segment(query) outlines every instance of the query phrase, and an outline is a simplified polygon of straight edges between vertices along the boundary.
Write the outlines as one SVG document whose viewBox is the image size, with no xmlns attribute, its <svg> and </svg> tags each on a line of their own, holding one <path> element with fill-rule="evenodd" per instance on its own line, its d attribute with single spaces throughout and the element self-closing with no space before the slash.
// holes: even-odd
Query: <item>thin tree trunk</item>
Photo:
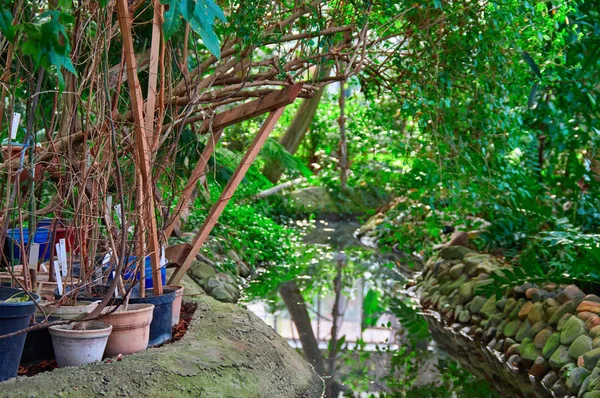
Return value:
<svg viewBox="0 0 600 398">
<path fill-rule="evenodd" d="M 326 380 L 326 390 L 327 396 L 331 398 L 335 396 L 334 388 L 335 368 L 338 349 L 338 338 L 339 320 L 341 316 L 340 310 L 340 306 L 342 291 L 342 271 L 346 262 L 346 258 L 343 253 L 339 253 L 337 261 L 337 272 L 334 281 L 334 287 L 335 297 L 332 312 L 332 324 L 328 358 L 328 377 Z"/>
<path fill-rule="evenodd" d="M 306 134 L 313 120 L 326 87 L 324 86 L 315 93 L 313 97 L 303 100 L 293 120 L 280 140 L 280 144 L 291 154 L 295 153 Z M 281 177 L 284 170 L 283 164 L 279 161 L 273 161 L 267 163 L 263 169 L 263 174 L 273 183 L 277 183 Z M 331 67 L 326 67 L 322 72 L 321 76 L 328 76 L 331 70 Z"/>
<path fill-rule="evenodd" d="M 347 171 L 348 167 L 347 150 L 347 140 L 346 136 L 345 115 L 345 82 L 340 82 L 339 104 L 340 112 L 340 116 L 338 121 L 340 129 L 340 163 L 339 161 L 341 187 L 342 191 L 345 191 L 347 187 Z"/>
<path fill-rule="evenodd" d="M 304 354 L 307 359 L 313 366 L 316 372 L 321 376 L 325 375 L 325 365 L 323 356 L 318 346 L 318 342 L 314 335 L 308 311 L 302 295 L 295 281 L 290 281 L 280 285 L 279 292 L 298 331 Z"/>
</svg>

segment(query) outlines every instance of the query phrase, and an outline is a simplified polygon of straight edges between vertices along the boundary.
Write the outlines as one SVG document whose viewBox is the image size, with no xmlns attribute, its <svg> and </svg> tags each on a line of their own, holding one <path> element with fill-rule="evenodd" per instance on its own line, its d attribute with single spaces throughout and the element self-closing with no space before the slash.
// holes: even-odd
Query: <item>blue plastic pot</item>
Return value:
<svg viewBox="0 0 600 398">
<path fill-rule="evenodd" d="M 159 345 L 168 341 L 172 338 L 172 304 L 176 297 L 176 289 L 164 288 L 162 296 L 153 296 L 153 289 L 146 289 L 146 297 L 139 299 L 139 286 L 135 286 L 132 290 L 129 303 L 134 304 L 154 304 L 153 318 L 150 327 L 150 335 L 148 347 Z M 92 286 L 94 297 L 86 296 L 82 288 L 76 298 L 80 301 L 93 301 L 100 300 L 104 293 L 108 291 L 108 286 Z M 122 298 L 112 298 L 107 305 L 118 305 L 122 304 Z M 62 298 L 55 289 L 55 297 L 58 299 Z M 66 292 L 71 291 L 70 287 L 66 287 Z"/>
<path fill-rule="evenodd" d="M 54 220 L 49 218 L 46 218 L 38 220 L 37 224 L 37 228 L 49 228 L 51 227 Z"/>
<path fill-rule="evenodd" d="M 133 279 L 133 275 L 136 266 L 137 256 L 130 256 L 126 258 L 125 271 L 123 277 L 124 281 L 130 281 Z M 153 288 L 151 260 L 149 255 L 145 259 L 145 278 L 146 288 Z M 160 269 L 162 284 L 164 287 L 166 283 L 166 268 L 164 266 Z M 139 270 L 137 274 L 135 280 L 138 281 L 140 280 L 140 275 Z M 109 275 L 109 280 L 113 280 L 112 275 Z M 108 270 L 108 267 L 104 267 L 104 271 Z"/>
<path fill-rule="evenodd" d="M 7 235 L 7 242 L 5 254 L 10 261 L 11 255 L 14 257 L 14 264 L 21 264 L 21 229 L 9 229 Z M 40 260 L 47 261 L 50 257 L 51 251 L 48 247 L 51 239 L 51 231 L 47 228 L 37 228 L 34 237 L 34 243 L 38 243 L 40 246 L 39 250 Z M 25 248 L 29 243 L 29 232 L 28 228 L 22 228 Z"/>
<path fill-rule="evenodd" d="M 154 296 L 152 289 L 146 289 L 146 297 L 139 299 L 139 289 L 134 289 L 129 300 L 130 304 L 154 304 L 153 318 L 150 327 L 150 336 L 148 346 L 150 347 L 162 344 L 172 339 L 172 310 L 173 302 L 176 297 L 176 290 L 165 288 L 161 296 Z"/>
<path fill-rule="evenodd" d="M 12 333 L 29 327 L 30 317 L 35 313 L 36 307 L 33 301 L 9 303 L 2 302 L 23 290 L 19 289 L 0 287 L 0 317 L 0 335 Z M 0 382 L 15 377 L 16 377 L 27 334 L 23 333 L 9 338 L 0 339 Z M 36 301 L 40 300 L 39 296 L 32 294 Z"/>
</svg>

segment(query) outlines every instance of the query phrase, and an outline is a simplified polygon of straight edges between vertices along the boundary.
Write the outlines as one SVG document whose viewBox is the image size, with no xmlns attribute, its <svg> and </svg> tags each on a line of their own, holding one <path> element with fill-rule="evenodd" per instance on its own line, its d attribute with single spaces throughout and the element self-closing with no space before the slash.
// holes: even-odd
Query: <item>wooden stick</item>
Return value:
<svg viewBox="0 0 600 398">
<path fill-rule="evenodd" d="M 303 83 L 297 83 L 286 87 L 279 91 L 268 94 L 261 98 L 238 106 L 230 110 L 217 114 L 212 122 L 212 126 L 213 130 L 220 129 L 230 126 L 268 112 L 271 112 L 281 107 L 284 107 L 294 101 L 302 89 Z M 199 131 L 200 134 L 207 132 L 211 126 L 206 120 Z"/>
<path fill-rule="evenodd" d="M 164 230 L 165 239 L 169 238 L 175 228 L 179 226 L 180 217 L 190 206 L 189 202 L 195 187 L 197 183 L 204 174 L 209 160 L 213 153 L 216 145 L 220 139 L 223 129 L 219 129 L 210 137 L 187 183 L 185 188 L 181 194 L 176 209 L 168 221 Z"/>
<path fill-rule="evenodd" d="M 161 23 L 162 19 L 162 5 L 159 0 L 154 0 L 154 15 L 153 19 L 152 32 L 150 56 L 149 66 L 148 89 L 145 113 L 145 123 L 146 133 L 149 137 L 149 140 L 153 149 L 158 138 L 158 131 L 155 133 L 154 126 L 154 121 L 157 90 L 159 55 L 161 43 L 161 33 L 162 27 Z"/>
<path fill-rule="evenodd" d="M 153 196 L 152 192 L 150 156 L 147 139 L 144 133 L 143 100 L 137 73 L 136 61 L 132 36 L 132 18 L 129 12 L 127 0 L 117 0 L 117 11 L 123 39 L 124 52 L 127 66 L 128 84 L 130 90 L 131 104 L 134 121 L 135 147 L 137 157 L 135 166 L 140 168 L 145 195 L 145 212 L 148 229 L 149 253 L 150 251 L 154 295 L 162 295 L 163 291 L 160 270 L 160 256 L 158 246 L 158 238 Z"/>
<path fill-rule="evenodd" d="M 184 262 L 173 274 L 169 281 L 169 285 L 178 284 L 189 268 L 203 244 L 206 240 L 221 214 L 231 198 L 264 144 L 270 133 L 272 131 L 285 108 L 282 107 L 270 113 L 233 175 L 227 184 L 218 201 L 212 207 L 204 223 L 195 238 L 190 251 Z"/>
</svg>

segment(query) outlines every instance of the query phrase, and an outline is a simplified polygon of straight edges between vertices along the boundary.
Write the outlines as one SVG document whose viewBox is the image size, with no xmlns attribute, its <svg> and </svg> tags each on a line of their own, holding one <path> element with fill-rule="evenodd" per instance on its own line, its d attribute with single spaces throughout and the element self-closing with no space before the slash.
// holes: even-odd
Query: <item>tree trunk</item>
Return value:
<svg viewBox="0 0 600 398">
<path fill-rule="evenodd" d="M 325 90 L 325 85 L 315 93 L 313 97 L 303 100 L 294 118 L 283 136 L 280 140 L 280 144 L 291 154 L 295 153 L 306 134 L 313 120 Z M 274 184 L 278 182 L 284 170 L 283 164 L 279 161 L 271 161 L 264 166 L 263 170 L 263 174 Z M 329 66 L 322 71 L 322 76 L 328 76 L 331 70 Z"/>
<path fill-rule="evenodd" d="M 304 299 L 295 281 L 290 281 L 280 285 L 279 292 L 297 329 L 304 353 L 306 358 L 313 366 L 316 372 L 321 376 L 325 375 L 325 367 L 323 355 L 318 346 L 318 342 L 314 335 L 308 311 L 305 304 Z"/>
<path fill-rule="evenodd" d="M 347 185 L 347 171 L 348 167 L 347 150 L 347 143 L 346 130 L 345 119 L 346 121 L 345 112 L 345 100 L 346 96 L 345 91 L 345 83 L 343 80 L 340 84 L 339 100 L 340 116 L 338 121 L 340 129 L 340 157 L 339 161 L 340 175 L 340 179 L 341 187 L 342 191 L 346 191 Z"/>
</svg>

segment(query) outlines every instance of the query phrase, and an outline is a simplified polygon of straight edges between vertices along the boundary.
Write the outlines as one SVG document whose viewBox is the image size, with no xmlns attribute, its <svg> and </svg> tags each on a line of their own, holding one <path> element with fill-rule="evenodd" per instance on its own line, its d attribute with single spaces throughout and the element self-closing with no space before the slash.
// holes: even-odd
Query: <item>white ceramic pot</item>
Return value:
<svg viewBox="0 0 600 398">
<path fill-rule="evenodd" d="M 73 366 L 78 366 L 101 361 L 104 353 L 108 338 L 112 331 L 112 325 L 97 321 L 90 321 L 85 330 L 74 330 L 73 328 L 76 324 L 50 326 L 49 330 L 52 340 L 58 367 Z"/>
</svg>

